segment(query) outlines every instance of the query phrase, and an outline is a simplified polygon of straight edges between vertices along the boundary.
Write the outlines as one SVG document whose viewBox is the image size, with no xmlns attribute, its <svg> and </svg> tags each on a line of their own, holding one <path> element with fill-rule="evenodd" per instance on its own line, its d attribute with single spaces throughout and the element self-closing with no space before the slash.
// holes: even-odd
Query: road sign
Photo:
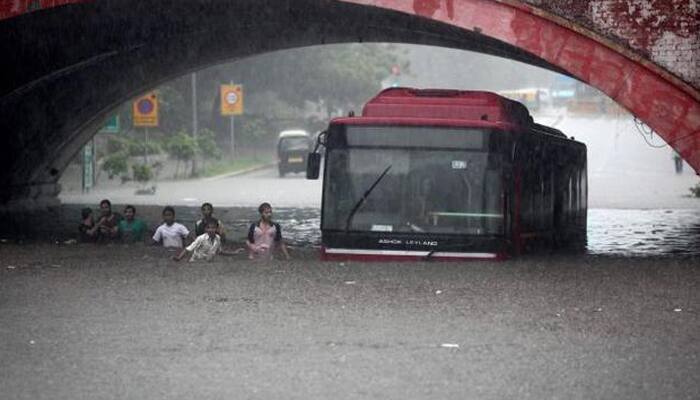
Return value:
<svg viewBox="0 0 700 400">
<path fill-rule="evenodd" d="M 159 123 L 158 112 L 158 101 L 156 93 L 151 92 L 139 98 L 133 102 L 133 127 L 157 127 Z"/>
<path fill-rule="evenodd" d="M 242 85 L 226 84 L 228 85 L 221 85 L 220 93 L 221 95 L 221 114 L 224 116 L 231 116 L 243 114 L 244 106 L 243 107 L 244 93 Z"/>
<path fill-rule="evenodd" d="M 83 192 L 89 192 L 94 185 L 95 181 L 95 144 L 94 140 L 92 140 L 86 144 L 83 149 L 83 157 L 82 164 L 83 168 L 82 181 L 82 188 Z"/>
<path fill-rule="evenodd" d="M 110 118 L 107 121 L 100 131 L 100 133 L 110 133 L 115 134 L 120 132 L 119 115 L 115 115 Z"/>
</svg>

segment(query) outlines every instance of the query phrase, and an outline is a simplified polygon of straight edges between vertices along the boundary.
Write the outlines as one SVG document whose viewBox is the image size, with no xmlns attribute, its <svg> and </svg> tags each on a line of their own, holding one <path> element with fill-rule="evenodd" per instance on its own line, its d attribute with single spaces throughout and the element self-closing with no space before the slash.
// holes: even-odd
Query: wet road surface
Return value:
<svg viewBox="0 0 700 400">
<path fill-rule="evenodd" d="M 679 256 L 669 259 L 597 256 L 565 257 L 526 257 L 501 263 L 323 263 L 315 260 L 315 252 L 294 248 L 294 260 L 265 263 L 248 262 L 242 256 L 224 257 L 212 263 L 175 263 L 163 249 L 137 246 L 41 245 L 1 244 L 0 251 L 0 385 L 3 399 L 231 399 L 425 398 L 534 399 L 699 399 L 700 341 L 700 265 L 696 258 Z"/>
</svg>

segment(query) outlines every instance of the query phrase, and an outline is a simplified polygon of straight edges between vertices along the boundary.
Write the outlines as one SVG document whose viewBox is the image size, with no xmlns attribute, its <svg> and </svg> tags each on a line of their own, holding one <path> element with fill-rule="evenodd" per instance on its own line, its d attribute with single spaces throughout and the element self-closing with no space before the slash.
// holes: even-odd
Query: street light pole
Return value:
<svg viewBox="0 0 700 400">
<path fill-rule="evenodd" d="M 196 142 L 198 135 L 198 129 L 197 106 L 197 75 L 195 71 L 191 75 L 192 97 L 192 118 L 193 128 L 192 135 Z M 194 175 L 196 170 L 197 154 L 196 150 L 193 159 L 193 167 L 192 172 Z"/>
</svg>

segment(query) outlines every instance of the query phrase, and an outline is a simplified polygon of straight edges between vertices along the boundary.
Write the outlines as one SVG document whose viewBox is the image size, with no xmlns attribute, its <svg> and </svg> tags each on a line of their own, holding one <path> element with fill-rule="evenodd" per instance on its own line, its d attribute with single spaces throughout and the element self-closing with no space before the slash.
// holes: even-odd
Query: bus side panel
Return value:
<svg viewBox="0 0 700 400">
<path fill-rule="evenodd" d="M 556 172 L 558 176 L 556 180 L 557 184 L 556 189 L 554 220 L 557 240 L 557 246 L 575 248 L 585 247 L 587 227 L 587 177 L 585 147 L 573 146 L 562 146 L 558 151 L 560 155 Z"/>
<path fill-rule="evenodd" d="M 522 167 L 520 161 L 516 161 L 514 177 L 514 192 L 513 217 L 512 232 L 513 254 L 518 256 L 522 252 L 521 225 L 522 189 Z"/>
</svg>

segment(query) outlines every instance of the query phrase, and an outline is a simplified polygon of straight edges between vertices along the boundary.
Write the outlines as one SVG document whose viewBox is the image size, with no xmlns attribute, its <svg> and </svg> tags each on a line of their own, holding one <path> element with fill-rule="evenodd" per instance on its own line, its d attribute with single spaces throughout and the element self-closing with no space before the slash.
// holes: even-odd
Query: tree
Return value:
<svg viewBox="0 0 700 400">
<path fill-rule="evenodd" d="M 194 138 L 183 131 L 182 130 L 168 140 L 166 145 L 169 154 L 177 160 L 175 175 L 177 178 L 181 162 L 185 164 L 185 171 L 188 162 L 192 162 L 195 156 L 197 149 L 197 143 Z"/>
<path fill-rule="evenodd" d="M 223 153 L 215 140 L 215 136 L 214 132 L 209 129 L 205 128 L 198 132 L 197 141 L 197 147 L 202 160 L 203 166 L 204 167 L 207 161 L 214 159 L 218 160 L 222 157 Z"/>
<path fill-rule="evenodd" d="M 132 168 L 134 180 L 140 183 L 144 184 L 149 181 L 153 177 L 153 173 L 152 169 L 149 165 L 145 164 L 134 164 Z"/>
<path fill-rule="evenodd" d="M 290 128 L 317 129 L 325 124 L 330 116 L 357 108 L 381 89 L 381 81 L 390 75 L 392 65 L 400 65 L 403 71 L 407 71 L 406 51 L 394 45 L 374 44 L 347 44 L 318 46 L 274 52 L 208 68 L 197 73 L 197 108 L 201 141 L 197 143 L 187 134 L 192 128 L 192 83 L 190 73 L 157 87 L 159 102 L 159 131 L 148 131 L 153 139 L 145 149 L 142 132 L 137 129 L 127 132 L 124 140 L 129 154 L 158 153 L 155 137 L 162 136 L 168 151 L 178 162 L 177 171 L 182 163 L 192 162 L 198 145 L 206 153 L 216 155 L 215 144 L 228 144 L 230 120 L 220 115 L 219 85 L 232 81 L 243 84 L 245 89 L 245 114 L 237 118 L 237 142 L 242 145 L 260 145 L 272 142 L 280 130 Z M 116 109 L 124 127 L 132 127 L 131 100 Z M 208 135 L 207 131 L 214 133 L 213 138 Z"/>
<path fill-rule="evenodd" d="M 116 176 L 121 176 L 128 171 L 128 156 L 125 151 L 120 151 L 107 156 L 101 168 L 108 173 L 109 179 L 113 179 L 115 175 Z"/>
<path fill-rule="evenodd" d="M 406 72 L 410 68 L 404 57 L 406 52 L 393 45 L 373 44 L 346 44 L 309 47 L 275 52 L 209 68 L 198 73 L 198 85 L 200 93 L 210 93 L 208 103 L 200 99 L 199 110 L 211 110 L 211 118 L 199 120 L 208 122 L 210 128 L 218 132 L 228 132 L 229 119 L 219 116 L 219 102 L 218 85 L 232 80 L 245 86 L 245 114 L 237 119 L 242 121 L 242 140 L 260 140 L 262 136 L 255 134 L 248 134 L 245 127 L 263 124 L 269 125 L 271 129 L 265 135 L 275 135 L 280 129 L 294 127 L 306 128 L 312 118 L 327 120 L 330 116 L 357 108 L 381 89 L 382 80 L 389 76 L 392 65 L 400 65 Z M 321 112 L 315 115 L 309 112 L 309 105 L 315 105 Z M 252 118 L 258 121 L 249 123 L 245 122 Z"/>
</svg>

